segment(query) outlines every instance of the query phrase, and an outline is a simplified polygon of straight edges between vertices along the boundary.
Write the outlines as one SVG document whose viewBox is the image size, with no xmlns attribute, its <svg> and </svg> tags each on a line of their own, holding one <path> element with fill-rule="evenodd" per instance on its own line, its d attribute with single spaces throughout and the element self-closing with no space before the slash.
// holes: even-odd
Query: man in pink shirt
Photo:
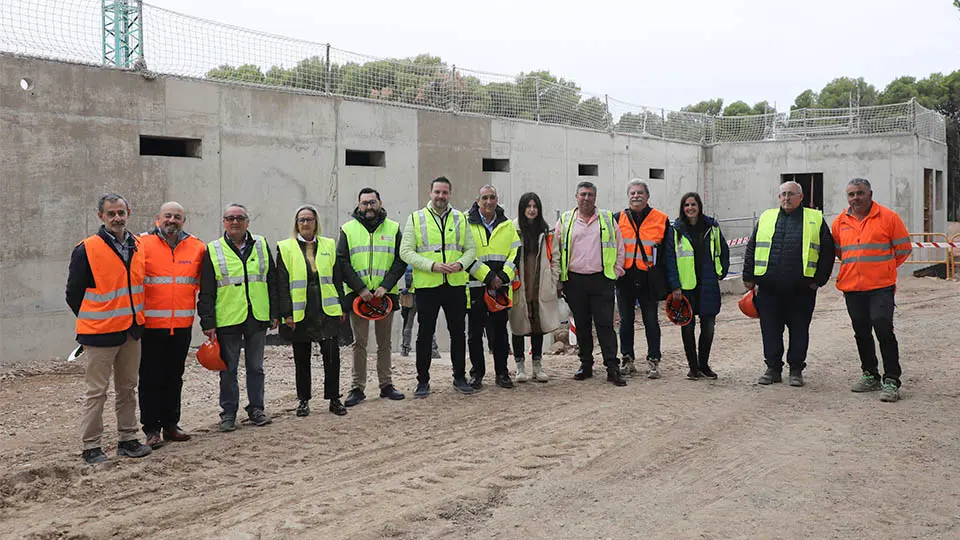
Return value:
<svg viewBox="0 0 960 540">
<path fill-rule="evenodd" d="M 620 374 L 617 353 L 617 340 L 614 328 L 614 295 L 616 279 L 624 274 L 624 246 L 619 229 L 611 211 L 596 208 L 597 188 L 592 182 L 582 182 L 577 185 L 576 194 L 577 208 L 563 213 L 556 225 L 552 264 L 559 273 L 558 296 L 565 298 L 574 318 L 581 365 L 574 377 L 577 381 L 593 377 L 593 328 L 595 324 L 604 362 L 607 369 L 607 380 L 617 386 L 625 386 L 626 382 Z"/>
</svg>

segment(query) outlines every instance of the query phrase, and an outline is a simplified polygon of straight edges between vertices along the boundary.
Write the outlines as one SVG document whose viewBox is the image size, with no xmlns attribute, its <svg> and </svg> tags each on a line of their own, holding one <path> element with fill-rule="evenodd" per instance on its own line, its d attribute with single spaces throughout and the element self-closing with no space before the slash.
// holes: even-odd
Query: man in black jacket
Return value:
<svg viewBox="0 0 960 540">
<path fill-rule="evenodd" d="M 829 282 L 834 264 L 835 244 L 829 227 L 824 220 L 820 211 L 802 207 L 803 195 L 801 186 L 795 182 L 786 182 L 779 187 L 780 208 L 765 211 L 754 229 L 746 249 L 743 266 L 743 283 L 748 290 L 757 287 L 755 302 L 760 318 L 764 357 L 767 367 L 757 383 L 764 385 L 781 382 L 784 350 L 783 335 L 785 327 L 789 329 L 789 346 L 786 352 L 786 360 L 790 367 L 789 384 L 798 387 L 804 384 L 802 376 L 809 342 L 809 327 L 814 309 L 817 289 Z"/>
<path fill-rule="evenodd" d="M 90 464 L 108 461 L 100 446 L 103 428 L 102 416 L 111 373 L 114 379 L 118 436 L 117 456 L 142 457 L 151 454 L 151 448 L 137 441 L 136 396 L 144 321 L 143 302 L 144 255 L 139 242 L 125 227 L 130 214 L 128 202 L 118 194 L 105 194 L 98 201 L 98 216 L 103 223 L 98 232 L 78 244 L 71 255 L 65 294 L 67 303 L 77 317 L 77 341 L 83 348 L 87 363 L 85 378 L 87 388 L 81 423 L 84 461 Z"/>
<path fill-rule="evenodd" d="M 369 321 L 353 312 L 353 303 L 358 295 L 365 301 L 388 296 L 392 304 L 391 312 L 374 323 L 377 343 L 377 370 L 381 397 L 401 401 L 405 396 L 396 389 L 392 382 L 392 327 L 394 311 L 399 307 L 399 297 L 395 290 L 406 269 L 406 265 L 399 256 L 399 252 L 402 234 L 398 222 L 387 218 L 378 190 L 367 187 L 360 190 L 352 219 L 341 227 L 337 247 L 337 261 L 345 286 L 344 311 L 349 313 L 354 336 L 352 388 L 343 404 L 350 408 L 365 399 L 369 329 Z"/>
</svg>

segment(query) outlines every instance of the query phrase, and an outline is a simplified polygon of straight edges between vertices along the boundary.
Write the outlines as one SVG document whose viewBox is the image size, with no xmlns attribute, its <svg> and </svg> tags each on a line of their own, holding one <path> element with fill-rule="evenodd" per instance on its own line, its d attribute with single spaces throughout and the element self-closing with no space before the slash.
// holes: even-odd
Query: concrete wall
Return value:
<svg viewBox="0 0 960 540">
<path fill-rule="evenodd" d="M 73 346 L 74 317 L 65 306 L 63 292 L 69 256 L 74 245 L 99 227 L 94 206 L 99 195 L 112 190 L 128 196 L 132 206 L 131 231 L 149 229 L 161 202 L 179 199 L 188 211 L 187 230 L 208 241 L 221 233 L 220 213 L 225 203 L 245 203 L 253 220 L 250 228 L 273 243 L 291 234 L 294 208 L 307 202 L 320 208 L 323 233 L 331 237 L 352 212 L 359 188 L 370 185 L 381 191 L 389 216 L 402 222 L 411 211 L 426 204 L 430 180 L 443 174 L 454 182 L 453 205 L 466 210 L 482 184 L 495 184 L 509 216 L 515 216 L 518 196 L 528 190 L 541 194 L 548 222 L 574 205 L 573 188 L 581 179 L 598 185 L 600 206 L 616 210 L 625 206 L 625 183 L 633 177 L 648 178 L 650 168 L 664 169 L 664 180 L 651 180 L 651 203 L 675 217 L 684 191 L 701 191 L 709 213 L 721 216 L 744 215 L 776 204 L 776 189 L 780 173 L 823 172 L 830 187 L 828 213 L 842 207 L 842 183 L 855 174 L 875 180 L 877 199 L 886 205 L 895 193 L 899 198 L 896 208 L 922 224 L 922 168 L 945 170 L 945 146 L 909 137 L 719 145 L 711 147 L 479 117 L 465 116 L 165 77 L 149 81 L 133 73 L 33 59 L 0 55 L 0 194 L 8 204 L 0 222 L 0 364 L 65 356 Z M 140 156 L 139 135 L 187 137 L 202 139 L 201 158 Z M 385 151 L 386 167 L 346 166 L 345 150 Z M 483 172 L 483 158 L 510 159 L 510 172 Z M 579 177 L 578 164 L 598 165 L 598 176 Z M 26 92 L 19 85 L 24 76 L 34 83 Z"/>
</svg>

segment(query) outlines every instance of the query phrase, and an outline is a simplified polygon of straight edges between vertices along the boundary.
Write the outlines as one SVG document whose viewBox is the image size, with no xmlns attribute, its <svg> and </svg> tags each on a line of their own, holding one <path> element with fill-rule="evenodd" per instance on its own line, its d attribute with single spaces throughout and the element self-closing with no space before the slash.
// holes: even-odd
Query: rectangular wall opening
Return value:
<svg viewBox="0 0 960 540">
<path fill-rule="evenodd" d="M 823 211 L 823 173 L 793 173 L 791 174 L 781 174 L 781 183 L 792 181 L 797 182 L 801 187 L 803 191 L 803 197 L 802 206 Z"/>
<path fill-rule="evenodd" d="M 385 151 L 351 150 L 347 149 L 345 157 L 345 166 L 375 167 L 386 167 L 385 156 Z"/>
<path fill-rule="evenodd" d="M 158 156 L 179 157 L 202 158 L 202 139 L 143 135 L 141 133 L 139 140 L 140 155 L 145 156 Z"/>
<path fill-rule="evenodd" d="M 934 185 L 934 173 L 933 169 L 925 169 L 923 171 L 923 192 L 924 232 L 933 232 L 933 211 L 934 205 L 933 201 Z"/>
<path fill-rule="evenodd" d="M 943 180 L 943 171 L 936 170 L 935 173 L 935 192 L 934 196 L 935 204 L 934 206 L 936 211 L 944 211 Z"/>
<path fill-rule="evenodd" d="M 482 170 L 485 172 L 510 172 L 510 166 L 509 159 L 484 158 L 482 164 Z"/>
<path fill-rule="evenodd" d="M 599 176 L 599 166 L 596 164 L 578 164 L 578 176 L 591 176 L 595 177 Z"/>
<path fill-rule="evenodd" d="M 649 168 L 649 179 L 665 179 L 665 169 L 659 168 Z"/>
</svg>

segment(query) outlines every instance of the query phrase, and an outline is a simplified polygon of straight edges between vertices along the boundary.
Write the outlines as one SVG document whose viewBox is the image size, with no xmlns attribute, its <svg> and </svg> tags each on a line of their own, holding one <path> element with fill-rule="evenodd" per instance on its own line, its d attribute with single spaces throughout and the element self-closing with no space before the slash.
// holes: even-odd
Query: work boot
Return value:
<svg viewBox="0 0 960 540">
<path fill-rule="evenodd" d="M 800 387 L 804 386 L 804 382 L 802 372 L 798 370 L 790 370 L 788 381 L 789 386 Z"/>
<path fill-rule="evenodd" d="M 859 380 L 855 383 L 851 389 L 854 392 L 868 392 L 881 390 L 882 386 L 879 376 L 877 376 L 869 372 L 865 371 Z"/>
<path fill-rule="evenodd" d="M 329 411 L 334 414 L 338 416 L 342 416 L 346 415 L 348 411 L 342 402 L 338 398 L 334 398 L 329 400 Z"/>
<path fill-rule="evenodd" d="M 151 454 L 152 450 L 151 447 L 140 443 L 137 439 L 133 440 L 118 442 L 117 453 L 118 457 L 123 456 L 134 458 L 144 457 Z"/>
<path fill-rule="evenodd" d="M 544 383 L 548 382 L 549 378 L 542 368 L 542 362 L 540 358 L 536 358 L 532 360 L 533 364 L 533 380 L 537 382 Z"/>
<path fill-rule="evenodd" d="M 232 432 L 236 430 L 236 422 L 235 417 L 230 416 L 221 418 L 219 425 L 219 430 L 222 432 Z"/>
<path fill-rule="evenodd" d="M 620 374 L 624 376 L 632 376 L 639 372 L 638 371 L 634 363 L 634 357 L 625 354 L 622 358 L 622 363 L 620 369 Z"/>
<path fill-rule="evenodd" d="M 623 378 L 619 370 L 615 367 L 608 369 L 607 374 L 607 381 L 619 387 L 626 386 L 626 382 Z"/>
<path fill-rule="evenodd" d="M 358 388 L 353 388 L 348 394 L 343 404 L 347 407 L 352 407 L 358 404 L 366 398 L 365 393 Z"/>
<path fill-rule="evenodd" d="M 525 361 L 522 359 L 516 359 L 516 382 L 519 383 L 527 382 L 528 378 L 525 372 Z"/>
<path fill-rule="evenodd" d="M 660 359 L 647 357 L 648 369 L 648 375 L 647 375 L 649 379 L 660 379 L 661 375 L 658 368 Z"/>
<path fill-rule="evenodd" d="M 509 389 L 515 386 L 513 382 L 507 374 L 502 375 L 495 377 L 495 383 L 498 387 Z"/>
<path fill-rule="evenodd" d="M 775 383 L 782 383 L 782 372 L 768 367 L 758 380 L 757 383 L 761 385 L 769 385 Z"/>
<path fill-rule="evenodd" d="M 265 414 L 263 410 L 257 409 L 251 409 L 248 415 L 249 421 L 256 426 L 260 427 L 265 426 L 272 423 L 272 419 L 271 419 Z"/>
<path fill-rule="evenodd" d="M 108 461 L 108 457 L 104 453 L 100 447 L 95 448 L 83 450 L 82 455 L 83 460 L 88 464 L 95 464 L 104 462 Z"/>
<path fill-rule="evenodd" d="M 889 378 L 883 379 L 882 387 L 882 391 L 880 399 L 883 402 L 896 402 L 900 399 L 899 388 L 896 381 Z"/>
</svg>

